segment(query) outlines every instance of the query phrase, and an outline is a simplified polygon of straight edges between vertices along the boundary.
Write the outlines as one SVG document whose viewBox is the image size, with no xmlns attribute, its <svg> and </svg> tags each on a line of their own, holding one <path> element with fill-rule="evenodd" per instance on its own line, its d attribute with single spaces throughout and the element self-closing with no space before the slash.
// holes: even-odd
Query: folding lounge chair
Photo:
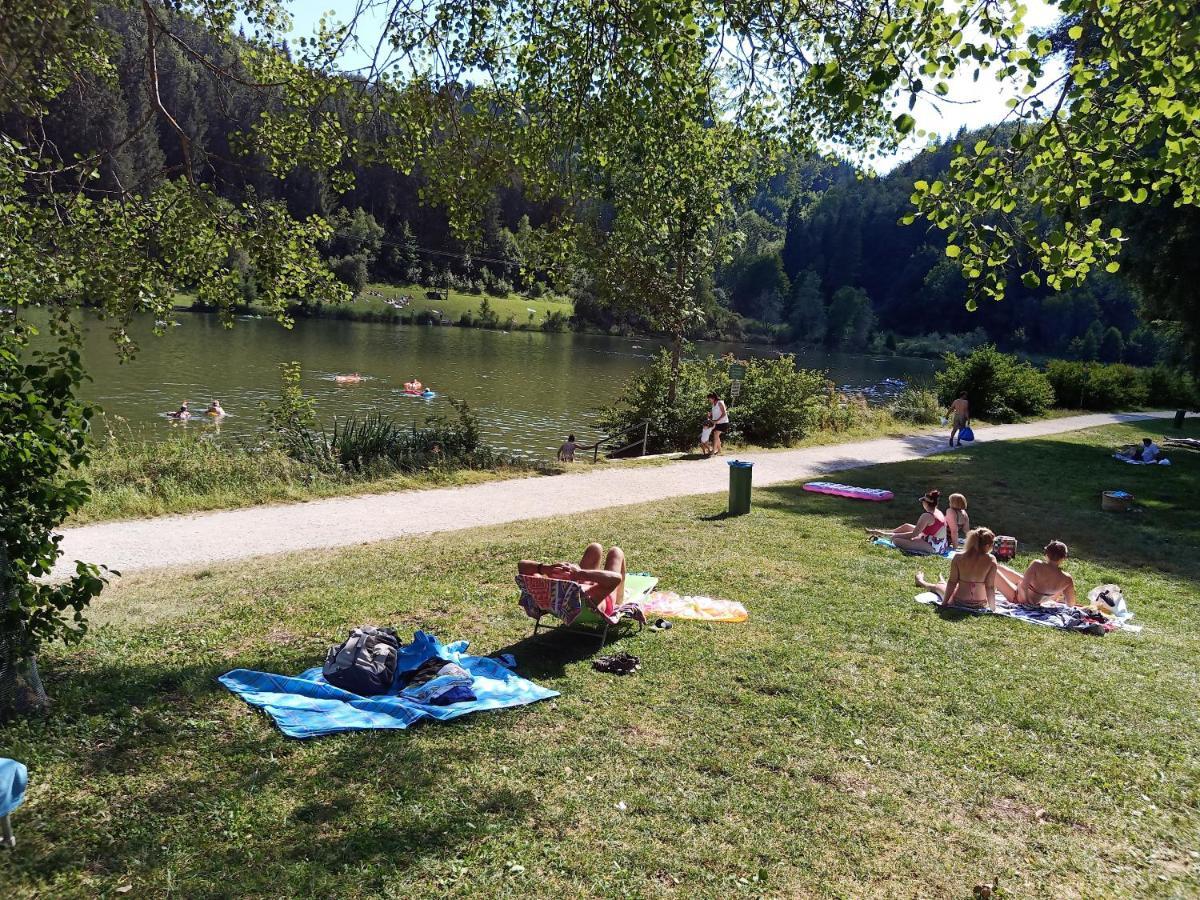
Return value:
<svg viewBox="0 0 1200 900">
<path fill-rule="evenodd" d="M 657 582 L 654 577 L 642 575 L 630 575 L 626 577 L 624 602 L 618 608 L 610 595 L 599 602 L 588 597 L 579 583 L 566 579 L 556 579 L 537 574 L 525 575 L 517 574 L 515 581 L 521 592 L 519 602 L 525 613 L 535 620 L 533 635 L 537 635 L 541 629 L 548 630 L 552 628 L 587 634 L 599 634 L 601 647 L 606 642 L 609 629 L 628 620 L 637 623 L 639 631 L 646 621 L 636 601 L 649 593 Z M 556 626 L 544 625 L 542 620 L 547 614 L 562 622 Z"/>
</svg>

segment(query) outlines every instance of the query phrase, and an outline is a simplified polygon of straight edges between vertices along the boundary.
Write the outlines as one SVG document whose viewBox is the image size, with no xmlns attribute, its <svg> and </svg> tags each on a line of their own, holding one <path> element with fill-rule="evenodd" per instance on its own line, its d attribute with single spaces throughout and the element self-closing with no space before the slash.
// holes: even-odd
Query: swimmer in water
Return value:
<svg viewBox="0 0 1200 900">
<path fill-rule="evenodd" d="M 191 414 L 188 400 L 183 400 L 180 407 L 176 412 L 168 414 L 173 418 L 183 420 L 190 418 Z"/>
<path fill-rule="evenodd" d="M 223 417 L 227 414 L 222 407 L 219 400 L 213 399 L 206 411 L 206 414 L 213 417 Z"/>
</svg>

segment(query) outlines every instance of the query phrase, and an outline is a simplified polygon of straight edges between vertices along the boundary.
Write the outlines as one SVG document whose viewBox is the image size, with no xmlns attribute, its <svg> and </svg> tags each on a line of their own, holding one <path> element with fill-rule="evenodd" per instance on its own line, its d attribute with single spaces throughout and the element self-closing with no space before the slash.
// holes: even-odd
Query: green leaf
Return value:
<svg viewBox="0 0 1200 900">
<path fill-rule="evenodd" d="M 1021 279 L 1024 286 L 1031 289 L 1035 289 L 1041 285 L 1041 279 L 1034 271 L 1028 271 L 1022 274 Z"/>
<path fill-rule="evenodd" d="M 1068 31 L 1069 37 L 1073 40 L 1078 40 L 1082 37 L 1084 29 L 1081 25 L 1074 25 Z"/>
<path fill-rule="evenodd" d="M 902 134 L 907 134 L 912 131 L 915 126 L 915 119 L 909 113 L 904 113 L 894 118 L 894 124 L 898 132 Z"/>
<path fill-rule="evenodd" d="M 952 244 L 948 244 L 945 249 L 945 255 L 950 258 L 956 258 L 960 256 L 961 250 L 959 246 Z"/>
</svg>

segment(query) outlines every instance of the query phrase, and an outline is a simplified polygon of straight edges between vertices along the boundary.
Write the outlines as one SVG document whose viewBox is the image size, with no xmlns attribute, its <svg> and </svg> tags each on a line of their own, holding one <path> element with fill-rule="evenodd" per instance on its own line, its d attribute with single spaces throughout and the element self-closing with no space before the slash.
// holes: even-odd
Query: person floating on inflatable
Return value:
<svg viewBox="0 0 1200 900">
<path fill-rule="evenodd" d="M 409 393 L 418 394 L 423 392 L 425 386 L 415 377 L 404 384 L 404 390 Z"/>
<path fill-rule="evenodd" d="M 334 378 L 337 383 L 360 383 L 363 379 L 359 373 L 355 372 L 356 373 L 345 375 L 335 375 Z"/>
<path fill-rule="evenodd" d="M 226 413 L 222 407 L 219 400 L 213 399 L 206 411 L 206 415 L 217 418 L 225 417 Z"/>
</svg>

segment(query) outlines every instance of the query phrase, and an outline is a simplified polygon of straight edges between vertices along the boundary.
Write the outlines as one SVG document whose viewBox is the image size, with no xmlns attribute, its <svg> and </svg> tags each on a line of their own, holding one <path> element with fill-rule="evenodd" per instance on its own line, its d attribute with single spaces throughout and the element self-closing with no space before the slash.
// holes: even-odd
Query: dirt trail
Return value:
<svg viewBox="0 0 1200 900">
<path fill-rule="evenodd" d="M 683 460 L 657 467 L 611 467 L 540 479 L 515 479 L 461 487 L 326 499 L 317 501 L 107 523 L 62 530 L 64 554 L 54 575 L 67 575 L 77 559 L 103 563 L 121 572 L 181 566 L 196 566 L 249 557 L 365 543 L 401 537 L 578 513 L 678 496 L 721 492 L 728 486 L 726 458 Z M 855 468 L 914 459 L 949 450 L 944 435 L 923 435 L 783 451 L 753 453 L 738 457 L 754 462 L 754 485 L 762 487 Z M 1095 414 L 978 429 L 978 443 L 1035 437 L 1117 423 L 1169 416 L 1165 413 Z"/>
</svg>

